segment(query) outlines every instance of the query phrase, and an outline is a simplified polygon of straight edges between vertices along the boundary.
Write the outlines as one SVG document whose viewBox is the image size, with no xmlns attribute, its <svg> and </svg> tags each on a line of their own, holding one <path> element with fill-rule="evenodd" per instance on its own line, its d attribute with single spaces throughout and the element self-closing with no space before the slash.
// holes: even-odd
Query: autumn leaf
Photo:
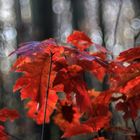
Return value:
<svg viewBox="0 0 140 140">
<path fill-rule="evenodd" d="M 0 126 L 0 139 L 3 140 L 9 140 L 9 138 L 5 131 L 5 129 L 1 124 Z"/>
<path fill-rule="evenodd" d="M 92 43 L 91 39 L 87 36 L 86 36 L 84 32 L 76 31 L 74 31 L 73 34 L 69 35 L 67 39 L 67 42 L 70 43 L 80 50 L 83 50 L 89 47 Z"/>
<path fill-rule="evenodd" d="M 105 76 L 107 71 L 107 68 L 106 68 L 98 63 L 99 62 L 93 61 L 92 62 L 85 60 L 80 60 L 79 62 L 78 60 L 78 65 L 79 65 L 85 70 L 90 72 L 101 82 L 103 82 Z"/>
<path fill-rule="evenodd" d="M 115 92 L 109 89 L 108 90 L 102 91 L 100 91 L 100 95 L 99 93 L 97 97 L 96 95 L 96 98 L 93 98 L 93 104 L 95 105 L 100 104 L 98 105 L 103 105 L 107 106 L 111 103 L 112 95 L 112 93 Z"/>
<path fill-rule="evenodd" d="M 126 66 L 124 66 L 120 63 L 111 62 L 109 65 L 109 81 L 111 89 L 115 89 L 117 91 L 116 89 L 123 86 L 129 81 L 135 78 L 140 75 L 140 63 L 134 63 L 130 65 Z"/>
<path fill-rule="evenodd" d="M 123 117 L 125 118 L 123 119 L 127 119 L 126 120 L 130 118 L 135 120 L 138 116 L 138 112 L 140 108 L 140 102 L 139 104 L 140 99 L 140 95 L 138 96 L 134 96 L 130 98 L 127 99 L 127 98 L 122 102 L 118 102 L 116 105 L 116 109 L 119 111 L 123 111 L 124 113 Z"/>
<path fill-rule="evenodd" d="M 75 106 L 72 102 L 65 99 L 64 101 L 60 101 L 58 105 L 57 106 L 56 112 L 54 117 L 53 117 L 55 124 L 57 124 L 60 128 L 60 129 L 64 131 L 69 128 L 69 127 L 80 123 L 80 117 L 82 116 L 82 112 L 81 114 L 77 106 Z"/>
<path fill-rule="evenodd" d="M 129 98 L 135 96 L 140 95 L 140 85 L 139 87 L 140 83 L 140 76 L 137 76 L 137 77 L 127 82 L 125 86 L 123 86 L 120 90 L 121 93 L 126 94 L 124 95 L 128 97 L 126 98 Z"/>
<path fill-rule="evenodd" d="M 82 134 L 86 134 L 94 132 L 93 131 L 92 127 L 89 126 L 85 124 L 78 124 L 76 125 L 75 125 L 71 127 L 70 127 L 67 129 L 65 131 L 62 137 L 63 138 L 65 138 L 77 135 Z"/>
<path fill-rule="evenodd" d="M 124 51 L 121 53 L 120 54 L 117 59 L 117 61 L 122 62 L 126 61 L 127 62 L 132 62 L 132 61 L 140 59 L 140 47 L 136 47 L 134 48 L 129 49 L 125 51 Z"/>
<path fill-rule="evenodd" d="M 102 82 L 104 78 L 104 77 L 106 74 L 108 68 L 108 64 L 105 59 L 106 54 L 105 56 L 103 53 L 99 53 L 91 54 L 88 52 L 80 51 L 73 49 L 65 48 L 64 55 L 66 60 L 65 60 L 67 63 L 67 65 L 77 65 L 81 66 L 84 70 L 85 71 L 89 71 L 96 76 L 98 80 Z"/>
<path fill-rule="evenodd" d="M 19 118 L 20 115 L 19 114 L 17 111 L 18 110 L 13 110 L 5 108 L 1 109 L 0 110 L 0 121 L 4 122 L 9 119 L 10 121 L 14 121 L 14 120 Z"/>
<path fill-rule="evenodd" d="M 0 120 L 1 122 L 5 122 L 5 121 L 9 120 L 13 122 L 14 120 L 19 118 L 20 116 L 18 112 L 16 111 L 18 110 L 13 110 L 5 108 L 1 108 L 3 109 L 0 109 Z M 9 140 L 9 136 L 8 135 L 5 131 L 5 130 L 4 126 L 0 125 L 0 140 Z"/>
<path fill-rule="evenodd" d="M 94 45 L 94 48 L 95 46 L 97 50 L 104 53 L 110 53 L 106 48 L 100 45 L 93 42 L 92 41 L 84 32 L 76 31 L 75 30 L 72 34 L 67 37 L 67 43 L 69 43 L 76 47 L 78 49 L 82 51 L 88 48 L 92 45 Z"/>
<path fill-rule="evenodd" d="M 95 138 L 92 140 L 107 140 L 103 137 L 97 137 L 99 138 Z"/>
<path fill-rule="evenodd" d="M 20 90 L 21 95 L 21 99 L 25 99 L 29 98 L 31 101 L 32 102 L 27 105 L 32 109 L 29 111 L 36 109 L 36 114 L 40 114 L 40 115 L 36 115 L 34 116 L 39 116 L 35 119 L 31 114 L 30 117 L 32 116 L 40 125 L 41 121 L 39 120 L 38 120 L 43 111 L 44 104 L 46 100 L 46 94 L 47 90 L 48 78 L 50 76 L 50 82 L 49 89 L 52 84 L 52 82 L 55 77 L 55 72 L 53 71 L 50 72 L 50 75 L 49 74 L 49 68 L 51 64 L 49 54 L 45 53 L 40 53 L 35 56 L 36 57 L 31 58 L 27 57 L 24 58 L 24 64 L 22 60 L 20 64 L 20 58 L 16 61 L 19 61 L 15 63 L 14 68 L 17 72 L 21 72 L 25 74 L 17 80 L 15 85 L 13 89 L 15 93 L 15 91 Z M 51 93 L 48 97 L 48 103 L 52 98 L 53 95 L 53 102 L 52 100 L 53 105 L 54 106 L 49 109 L 47 111 L 47 115 L 49 115 L 50 116 L 54 109 L 57 101 L 57 96 L 55 91 L 54 90 L 52 95 L 51 97 Z M 50 120 L 47 118 L 46 122 L 48 122 Z M 28 59 L 31 61 L 26 61 Z M 51 104 L 50 102 L 50 106 L 52 106 Z M 33 114 L 34 112 L 30 113 Z M 50 97 L 51 99 L 49 99 Z M 47 107 L 49 108 L 49 106 Z M 49 110 L 49 114 L 48 112 Z"/>
<path fill-rule="evenodd" d="M 46 100 L 44 99 L 42 103 L 42 105 L 43 106 L 39 107 L 39 103 L 35 101 L 32 100 L 27 103 L 26 107 L 28 108 L 28 112 L 27 113 L 28 117 L 32 118 L 33 119 L 38 123 L 36 124 L 42 124 L 44 120 L 44 116 L 45 102 Z M 46 115 L 45 121 L 46 123 L 50 122 L 50 117 L 54 110 L 57 102 L 58 98 L 55 91 L 54 90 L 50 90 L 48 96 L 47 102 Z"/>
<path fill-rule="evenodd" d="M 76 124 L 72 125 L 69 127 L 64 131 L 64 135 L 61 137 L 69 137 L 81 134 L 86 134 L 96 132 L 102 128 L 107 127 L 109 126 L 109 122 L 110 120 L 108 116 L 103 116 L 105 117 L 97 117 L 91 118 L 87 121 L 83 123 L 80 124 Z"/>
<path fill-rule="evenodd" d="M 56 46 L 55 40 L 51 38 L 46 40 L 45 40 L 41 42 L 37 41 L 33 41 L 20 44 L 18 49 L 10 53 L 9 56 L 14 55 L 12 54 L 23 55 L 27 56 L 32 55 L 39 52 L 43 52 L 45 48 L 49 46 L 50 45 Z"/>
<path fill-rule="evenodd" d="M 58 72 L 54 81 L 54 86 L 61 84 L 65 85 L 64 86 L 64 92 L 68 95 L 66 96 L 71 96 L 69 95 L 73 92 L 76 93 L 76 98 L 77 104 L 82 112 L 84 112 L 88 110 L 88 112 L 91 108 L 91 104 L 88 94 L 88 92 L 86 84 L 84 80 L 83 70 L 80 66 L 76 65 L 71 65 L 64 69 L 62 69 Z"/>
<path fill-rule="evenodd" d="M 99 117 L 95 117 L 90 119 L 85 123 L 92 127 L 95 132 L 96 132 L 101 129 L 104 128 L 108 127 L 109 126 L 110 118 L 107 116 L 103 116 L 105 117 L 97 116 Z"/>
</svg>

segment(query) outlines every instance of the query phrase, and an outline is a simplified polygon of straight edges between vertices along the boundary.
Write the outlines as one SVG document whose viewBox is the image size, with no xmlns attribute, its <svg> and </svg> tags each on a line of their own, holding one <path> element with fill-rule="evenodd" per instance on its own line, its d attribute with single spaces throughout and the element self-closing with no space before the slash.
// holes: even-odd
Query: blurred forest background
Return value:
<svg viewBox="0 0 140 140">
<path fill-rule="evenodd" d="M 140 45 L 140 0 L 0 0 L 0 108 L 4 107 L 15 108 L 19 110 L 22 115 L 20 120 L 18 120 L 14 123 L 6 122 L 7 131 L 11 134 L 18 137 L 21 140 L 39 140 L 41 132 L 41 126 L 37 126 L 32 120 L 26 118 L 25 111 L 23 107 L 24 102 L 21 102 L 19 98 L 19 94 L 12 94 L 12 88 L 17 76 L 13 73 L 9 73 L 10 68 L 13 62 L 17 56 L 13 56 L 8 59 L 8 54 L 17 48 L 19 43 L 34 40 L 41 40 L 52 37 L 55 37 L 58 42 L 65 43 L 66 37 L 74 30 L 79 30 L 83 31 L 89 35 L 95 43 L 106 46 L 106 48 L 113 52 L 113 56 L 107 56 L 111 59 L 115 58 L 120 52 L 131 47 Z M 61 133 L 57 127 L 52 123 L 47 125 L 46 126 L 45 133 L 46 135 L 45 140 L 59 140 Z M 94 88 L 95 84 L 97 89 L 102 90 L 104 85 L 95 83 L 95 81 L 88 75 L 89 81 Z M 71 140 L 90 140 L 91 135 L 84 137 L 79 137 L 71 138 Z M 114 134 L 113 140 L 121 139 L 122 140 L 127 138 Z M 122 120 L 117 115 L 116 123 L 123 124 Z M 94 48 L 90 51 L 95 51 Z M 13 140 L 15 138 L 10 138 Z M 139 126 L 139 122 L 137 125 Z"/>
</svg>

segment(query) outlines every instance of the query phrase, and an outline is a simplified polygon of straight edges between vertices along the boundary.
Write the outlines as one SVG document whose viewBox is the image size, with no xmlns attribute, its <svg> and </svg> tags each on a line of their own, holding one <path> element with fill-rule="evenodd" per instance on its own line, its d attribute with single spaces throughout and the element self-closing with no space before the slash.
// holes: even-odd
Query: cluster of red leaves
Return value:
<svg viewBox="0 0 140 140">
<path fill-rule="evenodd" d="M 139 61 L 140 57 L 139 53 L 140 49 L 139 47 L 135 47 L 137 48 L 130 49 L 121 53 L 120 54 L 116 60 L 115 62 L 111 63 L 111 66 L 112 74 L 110 74 L 110 84 L 111 88 L 115 90 L 115 92 L 118 92 L 122 94 L 121 97 L 116 97 L 117 101 L 118 100 L 120 99 L 120 103 L 119 101 L 116 106 L 117 110 L 122 110 L 124 113 L 124 119 L 130 119 L 130 118 L 135 120 L 138 116 L 138 111 L 140 108 L 140 102 L 139 104 L 140 98 L 140 63 Z"/>
<path fill-rule="evenodd" d="M 48 124 L 51 116 L 54 111 L 53 117 L 55 122 L 64 132 L 63 137 L 68 137 L 73 136 L 78 134 L 93 133 L 93 132 L 97 133 L 103 129 L 109 130 L 110 126 L 110 121 L 112 116 L 109 108 L 110 102 L 117 101 L 116 105 L 116 109 L 124 111 L 124 120 L 129 118 L 136 119 L 137 117 L 137 113 L 140 107 L 139 100 L 140 102 L 140 89 L 139 85 L 140 81 L 140 62 L 139 64 L 140 55 L 139 54 L 140 48 L 136 48 L 125 51 L 119 55 L 119 57 L 115 61 L 107 62 L 106 56 L 107 50 L 104 48 L 93 43 L 90 38 L 82 32 L 76 31 L 67 38 L 67 42 L 77 48 L 72 48 L 65 46 L 61 46 L 56 43 L 53 39 L 49 39 L 41 42 L 29 42 L 22 44 L 20 48 L 10 54 L 19 54 L 20 56 L 14 64 L 12 69 L 17 72 L 21 72 L 24 74 L 16 82 L 14 88 L 14 92 L 20 90 L 21 95 L 21 99 L 30 99 L 26 106 L 28 109 L 27 115 L 35 120 L 39 124 L 44 123 L 44 116 L 46 116 L 45 121 Z M 96 76 L 99 81 L 102 82 L 105 76 L 108 75 L 109 83 L 109 89 L 103 92 L 91 91 L 89 90 L 85 81 L 84 76 L 87 71 L 91 72 L 92 74 Z M 88 52 L 88 48 L 93 44 L 98 48 L 98 52 L 91 54 Z M 113 96 L 117 93 L 121 93 L 121 96 Z M 101 137 L 97 139 L 105 139 Z"/>
<path fill-rule="evenodd" d="M 16 110 L 12 110 L 5 108 L 1 109 L 0 110 L 0 121 L 3 122 L 4 122 L 9 119 L 10 121 L 14 121 L 14 120 L 19 118 L 19 114 Z M 0 125 L 0 139 L 3 140 L 8 140 L 9 138 L 8 134 L 5 132 L 5 130 L 4 126 Z"/>
</svg>

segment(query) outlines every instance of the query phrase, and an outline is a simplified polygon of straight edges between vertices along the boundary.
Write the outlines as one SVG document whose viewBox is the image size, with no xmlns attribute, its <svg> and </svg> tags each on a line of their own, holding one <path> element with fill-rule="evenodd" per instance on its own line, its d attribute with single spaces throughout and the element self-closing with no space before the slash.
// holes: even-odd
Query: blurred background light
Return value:
<svg viewBox="0 0 140 140">
<path fill-rule="evenodd" d="M 17 35 L 17 32 L 15 28 L 11 26 L 12 27 L 5 27 L 3 30 L 3 34 L 6 40 L 9 41 L 15 39 L 16 39 Z"/>
<path fill-rule="evenodd" d="M 31 20 L 31 7 L 30 0 L 20 0 L 20 3 L 21 15 L 22 20 L 27 22 Z"/>
</svg>

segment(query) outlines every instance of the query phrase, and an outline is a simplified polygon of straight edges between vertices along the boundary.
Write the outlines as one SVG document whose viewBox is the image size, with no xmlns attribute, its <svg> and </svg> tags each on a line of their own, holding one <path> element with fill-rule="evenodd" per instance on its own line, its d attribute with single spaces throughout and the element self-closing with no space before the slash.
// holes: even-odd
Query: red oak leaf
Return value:
<svg viewBox="0 0 140 140">
<path fill-rule="evenodd" d="M 74 31 L 73 34 L 69 35 L 67 39 L 67 42 L 70 43 L 76 47 L 80 50 L 83 50 L 87 48 L 91 45 L 92 45 L 92 43 L 91 39 L 87 36 L 86 36 L 84 32 Z"/>
</svg>

